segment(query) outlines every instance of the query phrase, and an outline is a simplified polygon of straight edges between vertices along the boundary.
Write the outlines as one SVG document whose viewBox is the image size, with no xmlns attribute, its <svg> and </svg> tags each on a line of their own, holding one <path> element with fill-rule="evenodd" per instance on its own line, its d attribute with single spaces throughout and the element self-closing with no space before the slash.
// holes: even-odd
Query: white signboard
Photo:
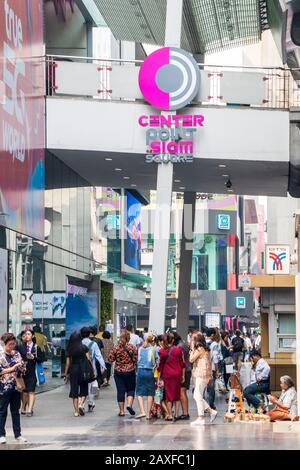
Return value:
<svg viewBox="0 0 300 470">
<path fill-rule="evenodd" d="M 221 324 L 221 314 L 219 313 L 209 312 L 211 313 L 205 313 L 205 326 L 209 328 L 220 328 Z"/>
<path fill-rule="evenodd" d="M 0 336 L 7 331 L 8 309 L 8 254 L 7 250 L 1 248 L 0 251 Z"/>
<path fill-rule="evenodd" d="M 42 294 L 41 293 L 32 295 L 33 313 L 33 319 L 62 319 L 66 318 L 66 293 L 46 293 Z"/>
<path fill-rule="evenodd" d="M 290 249 L 289 245 L 281 245 L 266 245 L 266 274 L 290 274 Z"/>
<path fill-rule="evenodd" d="M 239 275 L 239 287 L 246 288 L 251 288 L 251 276 L 243 275 Z"/>
</svg>

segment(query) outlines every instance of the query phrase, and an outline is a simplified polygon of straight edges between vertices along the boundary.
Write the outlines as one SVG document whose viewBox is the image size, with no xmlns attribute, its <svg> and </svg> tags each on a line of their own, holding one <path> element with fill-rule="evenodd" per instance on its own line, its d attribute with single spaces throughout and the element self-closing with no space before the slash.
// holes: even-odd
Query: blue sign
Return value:
<svg viewBox="0 0 300 470">
<path fill-rule="evenodd" d="M 224 214 L 219 214 L 218 217 L 218 229 L 220 230 L 224 230 L 229 231 L 230 229 L 230 215 Z"/>
<path fill-rule="evenodd" d="M 236 308 L 239 309 L 245 309 L 246 307 L 246 298 L 244 297 L 236 297 Z"/>
</svg>

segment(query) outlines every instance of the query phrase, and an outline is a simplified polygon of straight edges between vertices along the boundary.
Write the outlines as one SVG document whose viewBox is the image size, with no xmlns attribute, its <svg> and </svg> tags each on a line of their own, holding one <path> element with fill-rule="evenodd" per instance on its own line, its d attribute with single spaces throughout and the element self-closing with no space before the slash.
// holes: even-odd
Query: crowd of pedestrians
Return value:
<svg viewBox="0 0 300 470">
<path fill-rule="evenodd" d="M 163 419 L 171 422 L 190 419 L 188 390 L 192 389 L 192 394 L 197 410 L 197 418 L 191 422 L 191 426 L 202 426 L 208 422 L 213 423 L 218 413 L 215 405 L 216 389 L 226 394 L 229 390 L 229 379 L 233 371 L 239 375 L 243 361 L 252 360 L 254 380 L 246 386 L 243 392 L 248 405 L 258 408 L 262 407 L 261 394 L 268 396 L 269 402 L 273 407 L 269 414 L 271 420 L 297 420 L 297 395 L 293 381 L 288 375 L 280 378 L 281 395 L 278 399 L 270 393 L 270 367 L 260 354 L 261 338 L 259 330 L 253 335 L 236 330 L 235 332 L 220 331 L 216 328 L 205 328 L 201 331 L 190 330 L 186 339 L 180 337 L 176 332 L 155 336 L 145 328 L 143 332 L 134 330 L 130 324 L 121 333 L 117 343 L 113 342 L 111 333 L 102 328 L 98 332 L 95 327 L 84 327 L 78 332 L 73 333 L 68 342 L 64 379 L 70 386 L 69 396 L 73 401 L 74 417 L 85 416 L 86 412 L 92 413 L 95 408 L 95 396 L 99 393 L 100 387 L 108 387 L 113 374 L 117 392 L 118 414 L 120 418 L 125 416 L 126 411 L 137 420 Z M 31 418 L 34 412 L 35 394 L 38 378 L 37 368 L 45 361 L 45 338 L 40 330 L 32 331 L 28 329 L 20 333 L 20 341 L 11 333 L 4 334 L 1 339 L 2 344 L 0 352 L 0 444 L 6 443 L 5 430 L 8 408 L 10 407 L 15 438 L 19 442 L 26 442 L 21 433 L 20 414 Z M 135 396 L 137 398 L 139 413 L 134 410 Z M 209 421 L 205 420 L 205 415 L 209 416 Z"/>
</svg>

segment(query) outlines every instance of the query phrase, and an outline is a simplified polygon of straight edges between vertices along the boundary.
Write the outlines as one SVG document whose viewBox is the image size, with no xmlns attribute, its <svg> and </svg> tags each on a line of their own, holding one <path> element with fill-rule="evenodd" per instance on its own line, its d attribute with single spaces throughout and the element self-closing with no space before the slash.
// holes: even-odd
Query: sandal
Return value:
<svg viewBox="0 0 300 470">
<path fill-rule="evenodd" d="M 119 413 L 118 416 L 121 417 L 125 417 L 125 413 Z"/>
<path fill-rule="evenodd" d="M 128 408 L 126 408 L 128 412 L 129 412 L 131 416 L 134 416 L 135 414 L 135 412 L 132 407 L 128 406 L 126 407 Z"/>
<path fill-rule="evenodd" d="M 79 417 L 79 413 L 75 412 L 74 415 L 74 417 Z"/>
<path fill-rule="evenodd" d="M 172 420 L 172 423 L 174 419 L 172 418 L 174 417 L 167 417 L 166 416 L 165 421 L 167 421 L 171 422 Z"/>
<path fill-rule="evenodd" d="M 137 420 L 141 419 L 146 417 L 146 414 L 141 414 L 139 415 L 138 415 L 134 418 Z"/>
</svg>

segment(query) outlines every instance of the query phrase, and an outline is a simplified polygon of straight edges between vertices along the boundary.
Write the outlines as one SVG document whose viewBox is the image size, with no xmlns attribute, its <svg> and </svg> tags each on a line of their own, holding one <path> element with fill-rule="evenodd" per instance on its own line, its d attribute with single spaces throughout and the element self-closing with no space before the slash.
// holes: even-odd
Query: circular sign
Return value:
<svg viewBox="0 0 300 470">
<path fill-rule="evenodd" d="M 139 83 L 140 89 L 146 101 L 150 104 L 158 109 L 168 111 L 173 111 L 184 108 L 195 98 L 199 91 L 200 85 L 200 69 L 192 55 L 181 49 L 168 47 L 157 50 L 147 57 L 140 69 L 139 78 Z"/>
</svg>

